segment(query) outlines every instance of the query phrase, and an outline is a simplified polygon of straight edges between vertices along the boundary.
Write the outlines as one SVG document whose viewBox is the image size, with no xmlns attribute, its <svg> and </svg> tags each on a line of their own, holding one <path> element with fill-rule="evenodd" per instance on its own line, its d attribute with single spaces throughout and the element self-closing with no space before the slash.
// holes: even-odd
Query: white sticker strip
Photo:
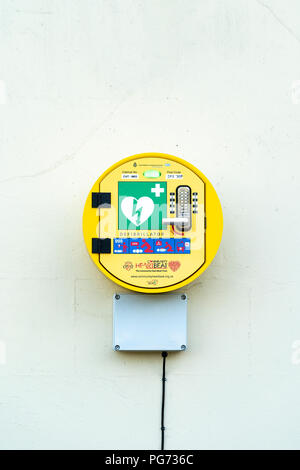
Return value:
<svg viewBox="0 0 300 470">
<path fill-rule="evenodd" d="M 183 174 L 179 173 L 181 174 L 173 174 L 167 173 L 166 176 L 167 181 L 169 179 L 181 179 L 183 178 Z"/>
<path fill-rule="evenodd" d="M 139 177 L 140 176 L 136 173 L 122 173 L 122 179 L 138 179 Z"/>
</svg>

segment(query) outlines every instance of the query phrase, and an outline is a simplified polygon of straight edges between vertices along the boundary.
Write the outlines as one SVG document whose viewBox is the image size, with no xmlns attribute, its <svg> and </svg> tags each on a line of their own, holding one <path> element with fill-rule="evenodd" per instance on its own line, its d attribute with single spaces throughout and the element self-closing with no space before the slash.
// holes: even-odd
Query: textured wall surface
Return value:
<svg viewBox="0 0 300 470">
<path fill-rule="evenodd" d="M 189 350 L 167 357 L 166 449 L 299 448 L 300 440 L 299 202 L 300 98 L 300 5 L 298 0 L 188 0 L 2 0 L 0 4 L 0 211 L 1 215 L 0 310 L 0 448 L 63 448 L 158 449 L 160 444 L 161 356 L 153 353 L 117 353 L 112 350 L 112 296 L 117 287 L 98 272 L 87 254 L 82 238 L 81 219 L 86 196 L 94 180 L 112 163 L 135 152 L 158 151 L 180 156 L 199 167 L 215 186 L 224 209 L 224 235 L 219 253 L 206 273 L 186 289 L 189 297 Z"/>
</svg>

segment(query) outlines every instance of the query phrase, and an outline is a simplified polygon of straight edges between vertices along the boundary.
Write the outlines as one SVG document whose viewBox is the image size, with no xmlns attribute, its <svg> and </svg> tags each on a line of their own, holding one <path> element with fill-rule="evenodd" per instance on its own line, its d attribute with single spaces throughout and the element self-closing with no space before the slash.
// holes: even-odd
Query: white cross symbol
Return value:
<svg viewBox="0 0 300 470">
<path fill-rule="evenodd" d="M 157 197 L 160 197 L 160 193 L 163 193 L 164 192 L 164 188 L 161 188 L 159 183 L 158 183 L 154 186 L 156 187 L 151 188 L 151 192 L 155 193 L 156 198 Z"/>
</svg>

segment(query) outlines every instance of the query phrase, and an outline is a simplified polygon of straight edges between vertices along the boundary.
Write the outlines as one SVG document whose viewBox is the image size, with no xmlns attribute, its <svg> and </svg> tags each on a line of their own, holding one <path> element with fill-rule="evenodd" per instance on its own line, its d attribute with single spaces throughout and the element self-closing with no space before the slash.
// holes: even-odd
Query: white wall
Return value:
<svg viewBox="0 0 300 470">
<path fill-rule="evenodd" d="M 300 448 L 300 393 L 299 249 L 300 49 L 300 3 L 296 0 L 209 0 L 51 0 L 2 0 L 0 6 L 0 79 L 1 159 L 0 192 L 1 213 L 0 318 L 0 448 L 158 448 L 160 444 L 161 356 L 153 353 L 123 354 L 112 351 L 112 296 L 117 287 L 98 272 L 87 254 L 82 237 L 81 220 L 85 198 L 94 180 L 111 164 L 134 153 L 157 151 L 178 155 L 199 167 L 215 186 L 224 209 L 224 234 L 220 251 L 208 271 L 186 290 L 189 296 L 189 351 L 169 355 L 167 360 L 166 449 L 217 448 Z"/>
</svg>

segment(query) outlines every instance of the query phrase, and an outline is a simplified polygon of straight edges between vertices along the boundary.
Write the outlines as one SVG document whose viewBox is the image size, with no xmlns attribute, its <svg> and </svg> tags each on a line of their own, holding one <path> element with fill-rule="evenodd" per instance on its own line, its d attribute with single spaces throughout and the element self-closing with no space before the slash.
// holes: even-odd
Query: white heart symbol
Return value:
<svg viewBox="0 0 300 470">
<path fill-rule="evenodd" d="M 154 208 L 154 204 L 152 199 L 145 196 L 138 199 L 131 196 L 123 198 L 121 205 L 121 209 L 126 218 L 135 225 L 139 226 L 149 218 L 153 212 Z"/>
</svg>

